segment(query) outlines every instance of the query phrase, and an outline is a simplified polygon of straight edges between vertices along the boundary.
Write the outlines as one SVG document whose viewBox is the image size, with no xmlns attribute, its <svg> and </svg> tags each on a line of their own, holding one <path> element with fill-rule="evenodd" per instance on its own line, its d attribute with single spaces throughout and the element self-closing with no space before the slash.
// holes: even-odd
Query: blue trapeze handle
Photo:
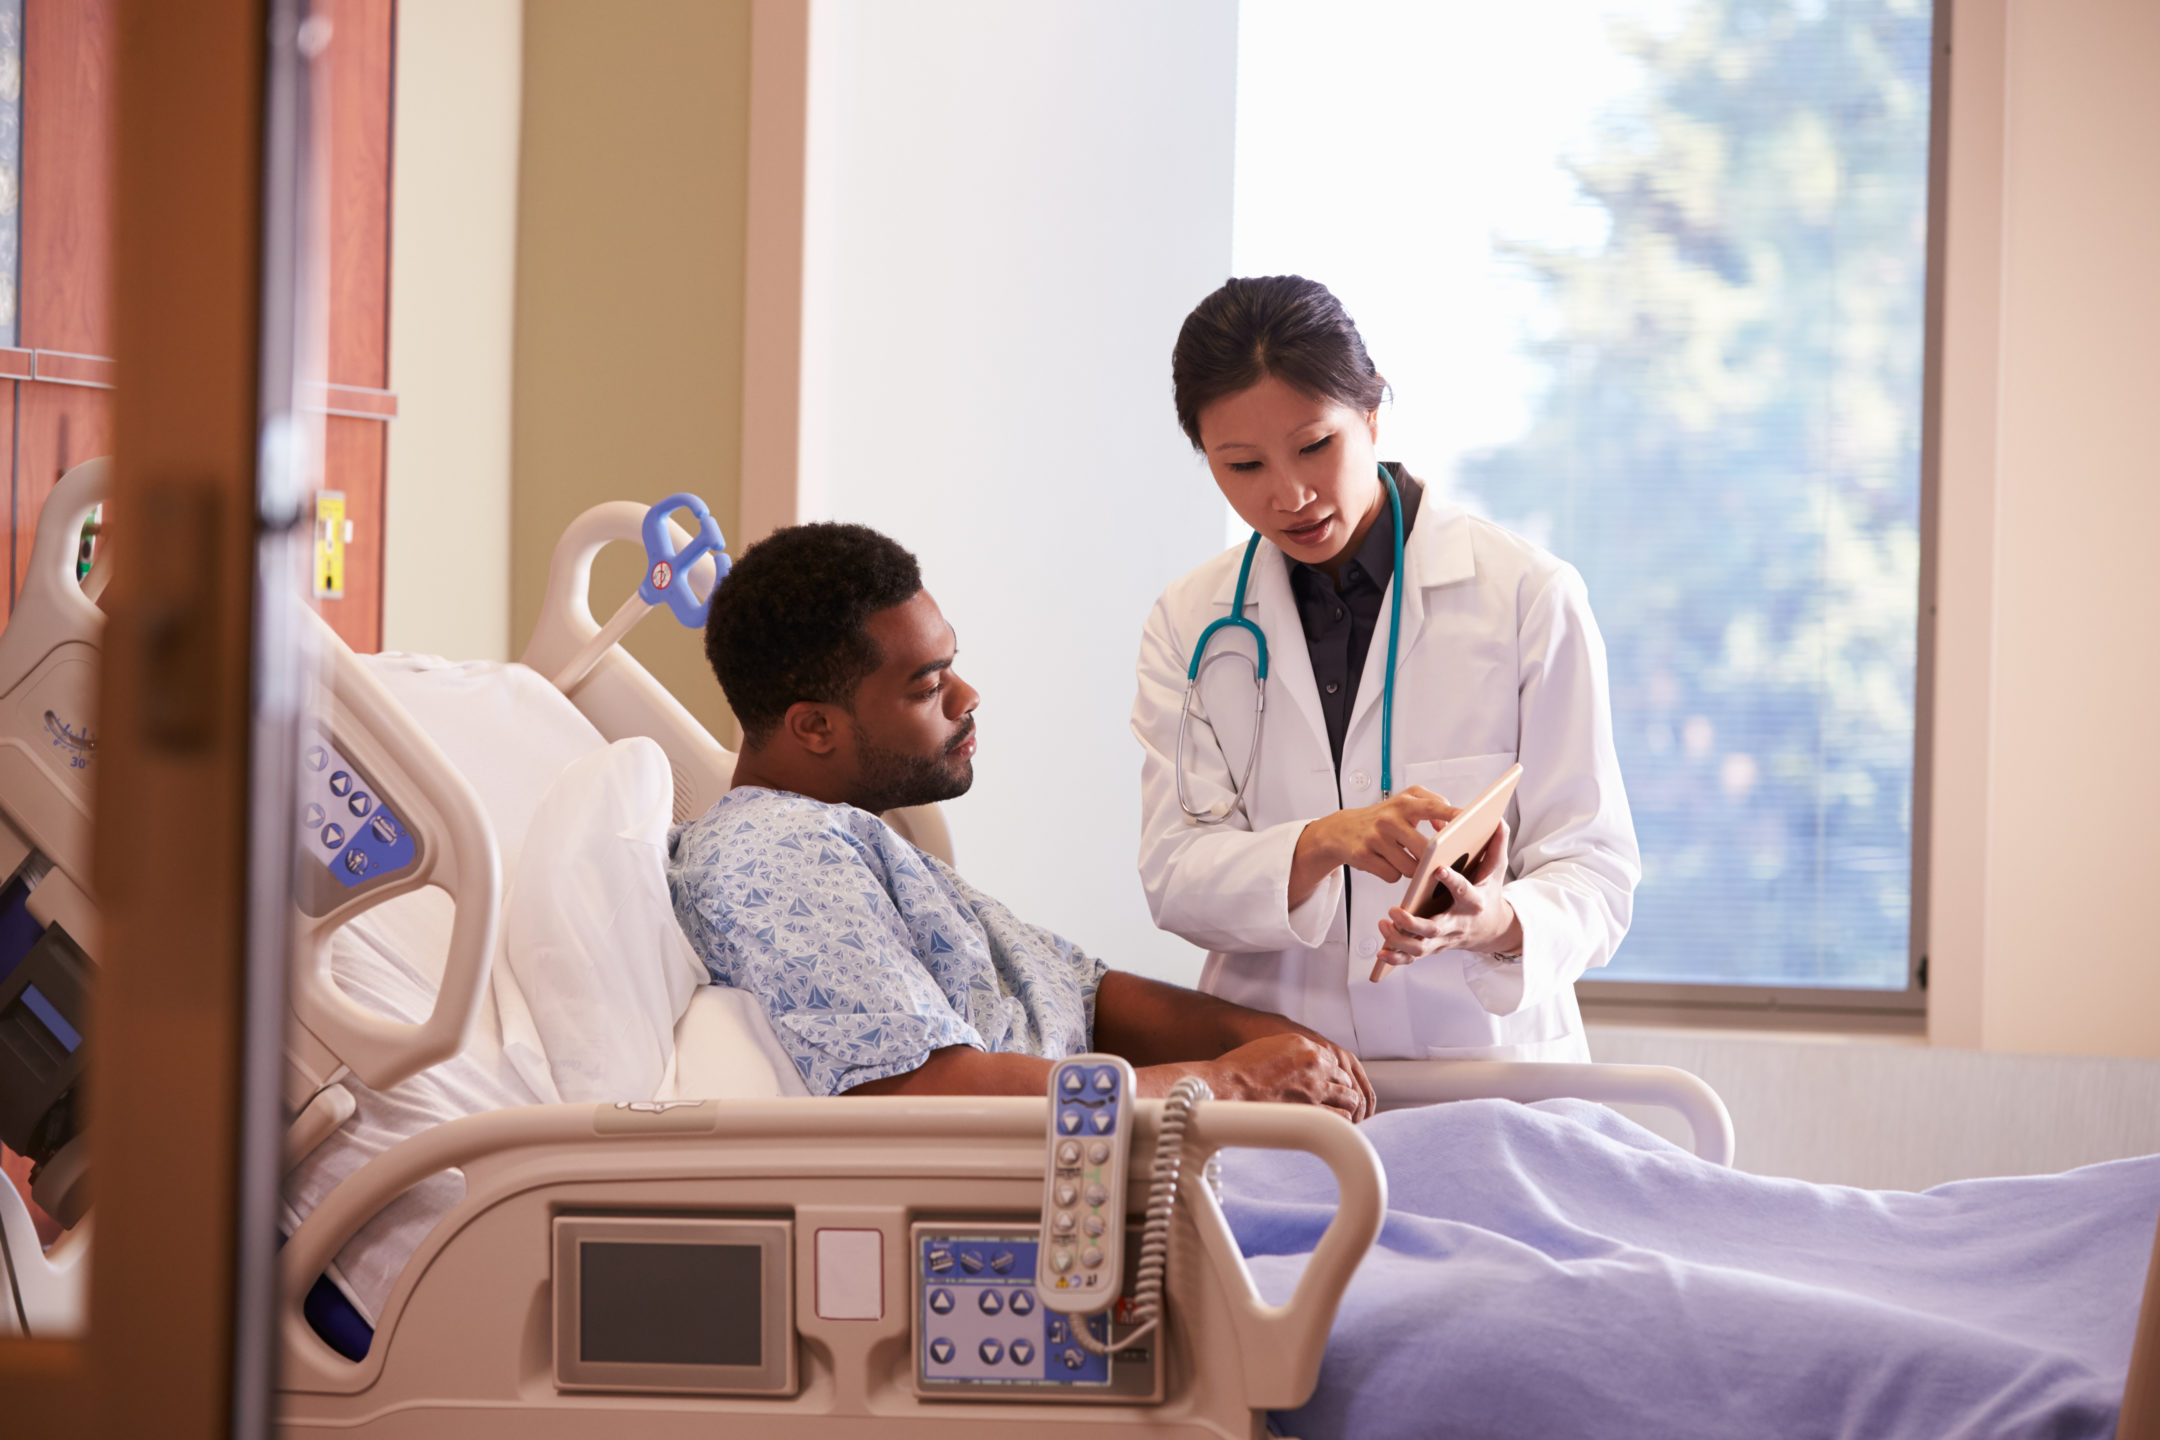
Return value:
<svg viewBox="0 0 2160 1440">
<path fill-rule="evenodd" d="M 648 605 L 666 605 L 686 628 L 703 628 L 712 602 L 710 592 L 702 602 L 695 596 L 687 580 L 688 572 L 704 555 L 713 555 L 716 566 L 714 589 L 732 566 L 721 530 L 704 502 L 694 495 L 679 492 L 650 507 L 642 523 L 642 537 L 648 567 L 638 593 Z M 690 511 L 699 521 L 698 531 L 685 548 L 676 552 L 668 526 L 669 515 L 680 508 Z"/>
</svg>

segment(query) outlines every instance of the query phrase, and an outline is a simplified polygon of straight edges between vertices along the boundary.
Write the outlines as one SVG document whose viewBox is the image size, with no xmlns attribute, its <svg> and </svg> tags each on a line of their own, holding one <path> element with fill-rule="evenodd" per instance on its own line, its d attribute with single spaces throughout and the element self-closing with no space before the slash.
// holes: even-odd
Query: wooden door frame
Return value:
<svg viewBox="0 0 2160 1440">
<path fill-rule="evenodd" d="M 266 105 L 292 103 L 296 0 L 122 0 L 119 46 L 114 313 L 119 373 L 111 541 L 121 562 L 105 599 L 96 873 L 105 928 L 90 1079 L 97 1213 L 88 1337 L 80 1341 L 0 1341 L 0 1381 L 10 1426 L 21 1433 L 188 1436 L 261 1433 L 268 1423 L 270 1212 L 275 1200 L 275 1069 L 282 1012 L 281 965 L 259 963 L 279 948 L 261 918 L 284 915 L 249 888 L 251 757 L 270 753 L 254 731 L 255 697 L 278 688 L 252 656 L 263 542 L 284 543 L 291 517 L 257 499 L 258 435 L 292 351 L 264 344 L 290 316 L 264 312 L 265 281 L 289 281 L 292 226 L 264 223 L 287 200 Z M 254 826 L 259 857 L 283 827 Z"/>
</svg>

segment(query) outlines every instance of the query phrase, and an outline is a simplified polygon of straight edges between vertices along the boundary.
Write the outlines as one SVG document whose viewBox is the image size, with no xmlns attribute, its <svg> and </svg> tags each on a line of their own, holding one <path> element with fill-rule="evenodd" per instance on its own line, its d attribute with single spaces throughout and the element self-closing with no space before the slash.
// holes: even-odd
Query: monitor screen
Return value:
<svg viewBox="0 0 2160 1440">
<path fill-rule="evenodd" d="M 761 1336 L 763 1251 L 756 1245 L 584 1240 L 579 1246 L 579 1356 L 587 1363 L 665 1364 L 756 1367 L 763 1363 Z"/>
</svg>

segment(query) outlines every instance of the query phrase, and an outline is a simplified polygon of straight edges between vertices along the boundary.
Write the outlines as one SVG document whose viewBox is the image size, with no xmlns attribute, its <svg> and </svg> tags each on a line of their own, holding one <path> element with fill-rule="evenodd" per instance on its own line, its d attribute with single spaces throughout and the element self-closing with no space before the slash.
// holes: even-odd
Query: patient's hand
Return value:
<svg viewBox="0 0 2160 1440">
<path fill-rule="evenodd" d="M 1305 1103 L 1323 1106 L 1354 1122 L 1369 1117 L 1376 1107 L 1372 1087 L 1356 1057 L 1320 1037 L 1288 1031 L 1247 1042 L 1214 1061 L 1192 1067 L 1206 1078 L 1219 1099 Z"/>
</svg>

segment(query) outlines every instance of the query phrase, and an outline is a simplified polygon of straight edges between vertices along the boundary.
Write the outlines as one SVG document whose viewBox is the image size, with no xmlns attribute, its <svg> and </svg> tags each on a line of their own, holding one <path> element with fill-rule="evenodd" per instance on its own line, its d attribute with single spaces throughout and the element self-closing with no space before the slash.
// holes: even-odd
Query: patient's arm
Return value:
<svg viewBox="0 0 2160 1440">
<path fill-rule="evenodd" d="M 1117 971 L 1105 973 L 1097 994 L 1094 1044 L 1105 1052 L 1121 1055 L 1135 1064 L 1141 1095 L 1160 1098 L 1188 1074 L 1205 1079 L 1218 1098 L 1319 1104 L 1357 1121 L 1373 1113 L 1376 1097 L 1356 1057 L 1286 1019 Z M 918 1069 L 855 1086 L 850 1094 L 1041 1095 L 1046 1089 L 1052 1062 L 1025 1055 L 986 1053 L 965 1045 L 937 1049 Z"/>
<path fill-rule="evenodd" d="M 1052 1065 L 1050 1061 L 1023 1054 L 985 1052 L 964 1044 L 934 1050 L 927 1061 L 915 1070 L 862 1083 L 845 1092 L 852 1095 L 1009 1095 L 1032 1096 L 1045 1094 Z"/>
<path fill-rule="evenodd" d="M 1298 1100 L 1339 1109 L 1356 1121 L 1367 1117 L 1376 1110 L 1376 1094 L 1357 1057 L 1322 1036 L 1278 1014 L 1259 1011 L 1198 992 L 1113 970 L 1105 972 L 1097 993 L 1094 1036 L 1098 1048 L 1124 1056 L 1136 1066 L 1201 1074 L 1222 1098 Z M 1189 1062 L 1221 1061 L 1214 1068 Z"/>
<path fill-rule="evenodd" d="M 1270 1035 L 1297 1034 L 1322 1039 L 1283 1016 L 1252 1009 L 1199 992 L 1113 969 L 1105 972 L 1097 989 L 1093 1035 L 1098 1049 L 1125 1057 L 1137 1067 L 1217 1058 L 1247 1043 Z"/>
<path fill-rule="evenodd" d="M 1193 1074 L 1207 1081 L 1216 1098 L 1318 1104 L 1354 1121 L 1373 1113 L 1371 1089 L 1356 1061 L 1324 1041 L 1284 1032 L 1255 1040 L 1212 1060 L 1170 1062 L 1135 1069 L 1141 1095 L 1162 1099 L 1180 1079 Z M 982 1052 L 966 1045 L 938 1049 L 914 1071 L 866 1082 L 846 1092 L 857 1095 L 1043 1095 L 1053 1062 L 1026 1055 Z"/>
</svg>

